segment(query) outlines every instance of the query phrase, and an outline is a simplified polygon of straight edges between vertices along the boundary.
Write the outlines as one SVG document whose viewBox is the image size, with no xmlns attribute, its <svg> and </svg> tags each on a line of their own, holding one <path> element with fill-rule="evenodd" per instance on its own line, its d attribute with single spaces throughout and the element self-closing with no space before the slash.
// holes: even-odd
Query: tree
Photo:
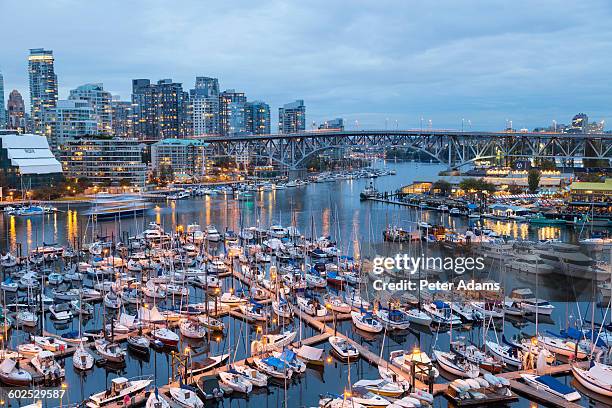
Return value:
<svg viewBox="0 0 612 408">
<path fill-rule="evenodd" d="M 432 186 L 433 190 L 439 192 L 439 194 L 446 197 L 450 195 L 451 191 L 452 190 L 451 185 L 448 181 L 444 180 L 439 180 L 435 182 L 434 182 Z"/>
<path fill-rule="evenodd" d="M 131 183 L 129 179 L 124 178 L 120 180 L 119 185 L 122 187 L 130 187 L 131 185 Z"/>
<path fill-rule="evenodd" d="M 516 195 L 522 193 L 522 188 L 516 184 L 513 183 L 508 186 L 508 192 L 513 195 Z"/>
<path fill-rule="evenodd" d="M 528 186 L 530 193 L 534 193 L 538 190 L 540 182 L 541 176 L 540 171 L 536 169 L 531 169 L 528 173 Z"/>
</svg>

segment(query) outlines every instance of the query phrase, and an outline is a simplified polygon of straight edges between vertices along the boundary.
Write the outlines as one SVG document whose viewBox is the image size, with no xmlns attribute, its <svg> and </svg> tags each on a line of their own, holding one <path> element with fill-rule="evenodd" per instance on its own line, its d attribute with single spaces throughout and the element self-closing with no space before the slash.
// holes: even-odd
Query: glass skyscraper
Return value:
<svg viewBox="0 0 612 408">
<path fill-rule="evenodd" d="M 287 134 L 305 131 L 305 106 L 303 100 L 297 100 L 291 103 L 286 104 L 281 108 L 279 108 L 279 120 L 278 129 L 280 134 Z"/>
<path fill-rule="evenodd" d="M 233 89 L 229 89 L 222 92 L 219 97 L 220 113 L 220 129 L 222 135 L 233 135 L 247 132 L 246 131 L 246 118 L 245 113 L 246 97 L 243 92 L 238 92 Z"/>
<path fill-rule="evenodd" d="M 93 110 L 96 121 L 97 121 L 98 133 L 104 135 L 112 135 L 112 117 L 111 102 L 112 98 L 111 94 L 103 89 L 103 84 L 99 83 L 88 84 L 82 85 L 70 91 L 69 100 L 87 100 Z"/>
<path fill-rule="evenodd" d="M 269 105 L 261 101 L 252 101 L 247 103 L 245 108 L 246 124 L 246 129 L 247 133 L 258 135 L 270 134 L 270 109 Z"/>
<path fill-rule="evenodd" d="M 219 134 L 219 83 L 217 78 L 205 77 L 196 77 L 195 88 L 190 90 L 191 111 L 193 127 L 193 135 L 196 136 Z"/>
<path fill-rule="evenodd" d="M 52 50 L 36 49 L 30 49 L 30 54 L 28 58 L 29 82 L 30 93 L 31 115 L 33 123 L 33 133 L 49 136 L 51 131 L 51 127 L 45 118 L 46 112 L 55 107 L 57 103 L 58 93 L 57 77 L 54 71 L 54 59 Z"/>
</svg>

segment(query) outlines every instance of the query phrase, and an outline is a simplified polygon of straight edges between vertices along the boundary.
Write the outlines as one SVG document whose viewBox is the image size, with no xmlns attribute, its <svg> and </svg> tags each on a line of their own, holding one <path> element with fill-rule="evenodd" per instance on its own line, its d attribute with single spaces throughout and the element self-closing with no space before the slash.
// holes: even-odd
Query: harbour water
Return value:
<svg viewBox="0 0 612 408">
<path fill-rule="evenodd" d="M 133 235 L 143 230 L 149 222 L 156 222 L 169 232 L 184 228 L 189 224 L 215 225 L 220 232 L 229 229 L 239 231 L 242 226 L 296 225 L 305 236 L 331 236 L 343 253 L 363 259 L 377 255 L 393 256 L 397 253 L 427 251 L 416 244 L 384 243 L 381 233 L 389 223 L 409 228 L 417 221 L 448 225 L 458 230 L 467 228 L 469 220 L 437 213 L 373 202 L 361 202 L 358 195 L 370 181 L 365 179 L 310 184 L 302 187 L 254 193 L 254 200 L 237 202 L 228 195 L 207 196 L 159 203 L 142 217 L 99 222 L 94 227 L 79 207 L 61 208 L 62 212 L 27 218 L 0 216 L 0 252 L 22 249 L 23 253 L 44 243 L 72 244 L 94 234 L 119 239 L 123 233 Z M 378 370 L 362 358 L 350 364 L 331 359 L 320 369 L 308 368 L 305 374 L 251 393 L 248 398 L 233 395 L 209 404 L 224 407 L 293 407 L 316 406 L 320 395 L 328 392 L 341 394 L 350 380 L 378 378 Z M 112 378 L 151 375 L 159 386 L 165 385 L 172 374 L 171 357 L 167 350 L 153 350 L 146 359 L 130 353 L 124 367 L 97 367 L 83 374 L 72 368 L 71 356 L 65 359 L 67 392 L 60 404 L 77 403 L 106 388 Z M 250 341 L 256 336 L 256 328 L 227 315 L 223 320 L 227 328 L 224 336 L 216 335 L 208 341 L 188 343 L 194 361 L 229 351 L 232 359 L 240 360 L 248 356 Z M 414 163 L 381 163 L 376 164 L 396 169 L 397 175 L 378 177 L 374 182 L 380 191 L 391 191 L 415 181 L 435 180 L 442 167 L 438 165 Z M 384 345 L 383 358 L 392 350 L 411 349 L 416 345 L 429 353 L 434 345 L 445 351 L 449 349 L 450 331 L 439 332 L 433 331 L 416 329 L 387 336 Z M 574 230 L 556 227 L 536 228 L 513 222 L 483 220 L 484 225 L 501 234 L 532 240 L 557 238 L 565 242 L 577 242 Z M 567 303 L 557 301 L 551 318 L 539 318 L 540 330 L 558 330 L 579 314 L 591 313 L 589 302 Z M 338 330 L 378 354 L 383 346 L 383 336 L 357 333 L 350 321 L 338 322 Z M 533 286 L 533 276 L 522 277 L 512 273 L 502 273 L 502 268 L 490 264 L 490 279 L 504 281 L 505 288 Z M 558 280 L 550 277 L 539 282 L 539 297 L 547 299 L 563 299 L 569 288 Z M 520 332 L 535 334 L 535 321 L 531 320 L 506 321 L 505 334 L 509 336 Z M 269 322 L 268 332 L 286 328 L 300 331 L 303 338 L 316 334 L 312 328 L 295 319 L 279 328 L 276 321 Z M 57 325 L 47 315 L 44 328 L 49 332 L 62 333 L 78 330 L 79 319 L 75 318 L 67 324 Z M 102 306 L 96 303 L 94 316 L 82 322 L 84 332 L 102 328 Z M 462 336 L 477 343 L 484 337 L 481 327 L 475 326 L 470 330 L 454 330 L 453 339 Z M 22 330 L 13 330 L 6 346 L 11 349 L 27 339 L 28 333 Z M 204 299 L 202 290 L 191 288 L 190 303 Z M 225 278 L 224 287 L 240 288 L 240 281 Z M 596 406 L 597 402 L 585 396 L 579 403 L 584 406 Z M 512 406 L 523 407 L 534 406 L 523 397 Z M 437 397 L 434 406 L 445 407 L 448 402 L 442 397 Z M 595 314 L 595 321 L 601 321 L 603 309 L 598 307 Z M 10 401 L 15 406 L 27 405 L 31 400 Z M 45 401 L 45 406 L 60 406 L 59 401 Z M 501 334 L 490 329 L 487 334 L 491 339 Z M 329 355 L 329 343 L 318 344 L 325 349 L 325 355 Z M 572 377 L 560 377 L 563 382 L 572 383 Z M 179 343 L 179 350 L 184 350 L 187 344 Z M 221 244 L 215 251 L 224 252 Z"/>
</svg>

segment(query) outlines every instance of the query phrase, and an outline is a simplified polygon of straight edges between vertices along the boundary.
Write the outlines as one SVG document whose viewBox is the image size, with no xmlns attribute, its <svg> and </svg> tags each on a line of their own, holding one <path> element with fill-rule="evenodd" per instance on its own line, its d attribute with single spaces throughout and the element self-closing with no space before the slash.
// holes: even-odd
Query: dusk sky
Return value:
<svg viewBox="0 0 612 408">
<path fill-rule="evenodd" d="M 222 89 L 234 88 L 245 92 L 250 100 L 263 100 L 270 104 L 275 124 L 279 105 L 304 98 L 307 108 L 307 124 L 343 116 L 351 129 L 358 119 L 360 128 L 384 128 L 388 117 L 388 127 L 417 128 L 422 117 L 436 128 L 461 128 L 461 119 L 470 120 L 475 130 L 500 130 L 509 118 L 516 128 L 549 125 L 553 119 L 567 124 L 575 113 L 586 112 L 592 120 L 612 120 L 612 4 L 609 0 L 479 1 L 468 0 L 412 1 L 256 1 L 211 2 L 207 1 L 114 1 L 94 2 L 64 0 L 42 1 L 2 1 L 0 34 L 3 39 L 0 64 L 5 83 L 5 100 L 12 89 L 18 89 L 29 103 L 27 57 L 29 48 L 53 49 L 61 99 L 67 98 L 70 89 L 87 82 L 102 82 L 106 89 L 128 101 L 133 78 L 171 78 L 191 89 L 196 75 L 218 77 Z"/>
</svg>

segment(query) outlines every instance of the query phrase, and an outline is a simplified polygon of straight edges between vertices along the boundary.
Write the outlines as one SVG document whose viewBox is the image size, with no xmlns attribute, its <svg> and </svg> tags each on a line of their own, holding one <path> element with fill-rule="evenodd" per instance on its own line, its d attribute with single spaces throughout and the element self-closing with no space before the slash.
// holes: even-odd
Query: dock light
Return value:
<svg viewBox="0 0 612 408">
<path fill-rule="evenodd" d="M 345 391 L 344 394 L 345 398 L 350 398 L 352 395 L 350 391 Z"/>
<path fill-rule="evenodd" d="M 217 336 L 215 340 L 217 341 L 215 342 L 220 342 L 221 341 L 221 337 L 219 336 Z"/>
<path fill-rule="evenodd" d="M 184 351 L 185 355 L 190 355 L 188 354 L 192 351 L 191 350 L 189 346 L 187 346 Z"/>
<path fill-rule="evenodd" d="M 67 383 L 63 382 L 61 385 L 61 389 L 66 390 L 68 387 Z"/>
<path fill-rule="evenodd" d="M 259 333 L 261 333 L 262 329 L 260 326 L 257 326 L 256 328 L 256 332 Z"/>
<path fill-rule="evenodd" d="M 531 340 L 532 345 L 537 346 L 538 342 L 538 341 L 537 337 L 533 337 Z"/>
<path fill-rule="evenodd" d="M 328 356 L 326 360 L 327 362 L 327 363 L 331 364 L 332 362 L 332 357 L 330 356 Z"/>
<path fill-rule="evenodd" d="M 229 290 L 230 294 L 233 294 L 234 290 L 235 289 L 231 288 Z"/>
<path fill-rule="evenodd" d="M 327 309 L 331 310 L 331 304 L 330 303 L 326 303 L 325 306 Z"/>
<path fill-rule="evenodd" d="M 272 321 L 275 325 L 277 323 L 277 319 L 275 318 L 274 317 Z"/>
<path fill-rule="evenodd" d="M 418 346 L 419 345 L 415 345 L 413 349 L 413 354 L 419 354 L 420 352 L 420 350 Z"/>
</svg>

